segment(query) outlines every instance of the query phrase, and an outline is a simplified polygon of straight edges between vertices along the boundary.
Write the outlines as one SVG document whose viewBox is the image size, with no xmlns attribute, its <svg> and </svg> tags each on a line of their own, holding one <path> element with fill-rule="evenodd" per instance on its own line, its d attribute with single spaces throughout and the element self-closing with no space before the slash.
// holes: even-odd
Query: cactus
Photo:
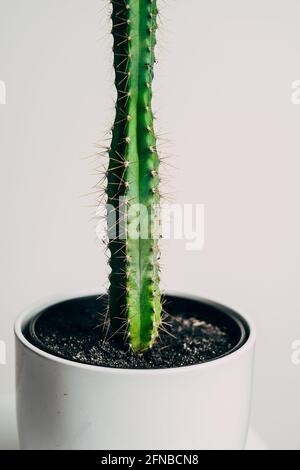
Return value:
<svg viewBox="0 0 300 470">
<path fill-rule="evenodd" d="M 109 303 L 108 307 L 110 326 L 115 336 L 120 339 L 125 338 L 133 351 L 139 353 L 151 348 L 158 336 L 162 310 L 161 301 L 159 267 L 158 262 L 160 254 L 156 232 L 159 222 L 159 211 L 156 210 L 160 203 L 159 182 L 159 158 L 154 127 L 152 107 L 152 87 L 158 13 L 156 0 L 112 0 L 112 25 L 115 78 L 117 94 L 115 122 L 112 131 L 112 141 L 109 150 L 109 164 L 107 174 L 108 230 L 111 272 L 109 278 Z M 135 227 L 139 227 L 139 237 L 134 232 Z"/>
</svg>

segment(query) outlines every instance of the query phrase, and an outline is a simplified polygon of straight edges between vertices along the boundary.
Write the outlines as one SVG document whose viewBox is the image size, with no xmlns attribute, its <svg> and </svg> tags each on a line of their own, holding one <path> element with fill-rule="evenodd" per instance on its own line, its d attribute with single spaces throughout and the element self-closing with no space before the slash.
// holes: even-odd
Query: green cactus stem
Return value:
<svg viewBox="0 0 300 470">
<path fill-rule="evenodd" d="M 116 113 L 109 156 L 109 165 L 107 174 L 108 218 L 108 227 L 110 258 L 109 317 L 112 330 L 117 337 L 126 339 L 133 351 L 139 353 L 151 348 L 158 336 L 162 308 L 161 301 L 159 266 L 159 250 L 157 232 L 159 221 L 159 204 L 160 200 L 159 187 L 159 158 L 153 123 L 152 100 L 152 87 L 158 13 L 156 0 L 112 0 L 112 22 L 113 26 L 115 83 L 117 91 Z M 134 231 L 139 228 L 139 237 Z"/>
</svg>

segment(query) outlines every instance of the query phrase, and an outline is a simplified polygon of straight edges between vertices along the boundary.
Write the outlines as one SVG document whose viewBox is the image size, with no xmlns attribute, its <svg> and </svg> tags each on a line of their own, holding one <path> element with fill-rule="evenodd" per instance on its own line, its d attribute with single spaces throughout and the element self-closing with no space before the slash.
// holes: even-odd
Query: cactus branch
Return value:
<svg viewBox="0 0 300 470">
<path fill-rule="evenodd" d="M 109 311 L 111 327 L 118 337 L 125 332 L 133 352 L 141 352 L 152 346 L 158 336 L 161 314 L 161 298 L 158 260 L 159 256 L 158 238 L 156 233 L 159 222 L 159 160 L 154 129 L 152 106 L 152 87 L 158 13 L 156 0 L 112 0 L 112 25 L 115 78 L 117 93 L 116 112 L 109 158 L 107 194 L 109 207 L 108 226 L 111 271 L 109 293 Z"/>
</svg>

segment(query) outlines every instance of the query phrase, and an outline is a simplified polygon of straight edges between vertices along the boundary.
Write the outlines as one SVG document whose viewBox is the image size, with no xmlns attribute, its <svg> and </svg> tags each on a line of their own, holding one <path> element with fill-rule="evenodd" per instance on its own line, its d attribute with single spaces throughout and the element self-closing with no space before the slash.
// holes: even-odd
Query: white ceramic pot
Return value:
<svg viewBox="0 0 300 470">
<path fill-rule="evenodd" d="M 28 322 L 45 308 L 66 298 L 60 298 L 28 310 L 15 323 L 16 349 L 16 368 L 17 414 L 21 449 L 59 449 L 134 450 L 141 449 L 145 450 L 218 449 L 243 449 L 246 443 L 251 397 L 255 336 L 253 325 L 248 319 L 243 319 L 249 329 L 246 341 L 239 349 L 224 357 L 202 364 L 179 368 L 155 370 L 135 370 L 113 369 L 76 363 L 53 356 L 32 345 L 24 334 Z"/>
</svg>

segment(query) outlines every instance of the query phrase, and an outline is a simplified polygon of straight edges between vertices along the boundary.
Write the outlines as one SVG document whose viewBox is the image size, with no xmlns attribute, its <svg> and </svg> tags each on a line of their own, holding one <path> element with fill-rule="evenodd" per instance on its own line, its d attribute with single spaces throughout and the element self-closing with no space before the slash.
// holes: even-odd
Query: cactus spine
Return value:
<svg viewBox="0 0 300 470">
<path fill-rule="evenodd" d="M 158 260 L 160 255 L 156 232 L 159 216 L 155 208 L 159 207 L 159 161 L 153 124 L 152 99 L 153 70 L 155 61 L 154 49 L 156 42 L 157 16 L 158 12 L 156 0 L 112 0 L 112 22 L 113 26 L 115 83 L 117 91 L 116 112 L 109 157 L 107 196 L 110 209 L 108 213 L 108 227 L 110 259 L 109 315 L 111 327 L 115 335 L 120 338 L 126 336 L 133 352 L 142 352 L 151 347 L 157 338 L 161 313 L 161 298 Z M 139 237 L 134 233 L 139 228 Z"/>
</svg>

